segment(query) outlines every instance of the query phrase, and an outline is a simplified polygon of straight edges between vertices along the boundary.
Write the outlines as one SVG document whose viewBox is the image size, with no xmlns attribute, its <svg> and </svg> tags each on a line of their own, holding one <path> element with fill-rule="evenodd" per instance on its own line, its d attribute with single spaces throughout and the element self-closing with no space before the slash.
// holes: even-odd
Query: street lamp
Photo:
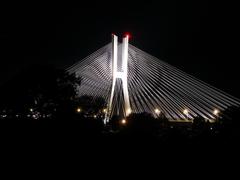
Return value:
<svg viewBox="0 0 240 180">
<path fill-rule="evenodd" d="M 122 119 L 121 122 L 121 124 L 125 125 L 126 123 L 126 119 Z"/>
<path fill-rule="evenodd" d="M 78 108 L 75 110 L 79 113 L 82 111 L 80 110 L 82 109 Z"/>
<path fill-rule="evenodd" d="M 218 109 L 214 109 L 213 114 L 215 115 L 215 119 L 218 120 L 220 111 Z"/>
<path fill-rule="evenodd" d="M 183 114 L 187 116 L 187 121 L 189 117 L 189 110 L 188 109 L 184 109 L 183 112 Z"/>
<path fill-rule="evenodd" d="M 129 107 L 129 109 L 127 109 L 127 116 L 132 113 L 132 111 Z"/>
<path fill-rule="evenodd" d="M 154 110 L 157 115 L 159 115 L 161 111 L 157 108 Z"/>
<path fill-rule="evenodd" d="M 188 115 L 189 111 L 186 109 L 184 109 L 183 112 L 185 115 Z"/>
<path fill-rule="evenodd" d="M 218 109 L 214 109 L 213 114 L 216 116 L 218 116 L 220 112 Z"/>
</svg>

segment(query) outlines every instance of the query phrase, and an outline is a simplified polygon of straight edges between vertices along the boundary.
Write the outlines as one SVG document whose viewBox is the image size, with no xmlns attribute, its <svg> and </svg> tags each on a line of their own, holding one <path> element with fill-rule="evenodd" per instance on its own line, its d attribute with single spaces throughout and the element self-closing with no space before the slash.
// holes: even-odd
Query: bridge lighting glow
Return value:
<svg viewBox="0 0 240 180">
<path fill-rule="evenodd" d="M 219 115 L 220 111 L 217 109 L 216 108 L 213 112 L 214 115 L 217 116 Z"/>
<path fill-rule="evenodd" d="M 121 122 L 121 124 L 125 125 L 126 123 L 126 119 L 122 119 Z"/>
<path fill-rule="evenodd" d="M 132 112 L 133 111 L 129 108 L 127 111 L 127 115 L 131 114 Z"/>
<path fill-rule="evenodd" d="M 157 115 L 161 114 L 160 113 L 160 110 L 157 108 L 154 110 Z"/>
<path fill-rule="evenodd" d="M 189 112 L 188 109 L 184 109 L 183 112 L 184 114 L 188 116 Z"/>
<path fill-rule="evenodd" d="M 78 108 L 77 107 L 76 112 L 80 113 L 78 112 L 81 112 L 81 110 L 82 109 Z"/>
</svg>

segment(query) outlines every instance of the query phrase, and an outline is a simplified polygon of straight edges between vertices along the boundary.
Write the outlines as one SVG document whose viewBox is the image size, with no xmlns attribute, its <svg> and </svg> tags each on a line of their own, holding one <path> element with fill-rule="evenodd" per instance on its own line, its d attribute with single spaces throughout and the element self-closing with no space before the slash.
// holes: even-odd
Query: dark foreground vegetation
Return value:
<svg viewBox="0 0 240 180">
<path fill-rule="evenodd" d="M 113 121 L 106 125 L 103 124 L 103 119 L 100 117 L 87 117 L 80 113 L 79 113 L 61 115 L 53 118 L 43 118 L 33 119 L 32 117 L 26 118 L 7 118 L 1 119 L 0 125 L 1 137 L 2 142 L 6 140 L 10 143 L 24 142 L 33 144 L 42 143 L 50 143 L 49 145 L 68 143 L 73 143 L 80 146 L 83 143 L 109 143 L 113 144 L 124 143 L 132 145 L 135 143 L 156 143 L 156 146 L 163 147 L 178 145 L 195 145 L 208 146 L 229 144 L 233 145 L 238 142 L 240 135 L 239 123 L 236 116 L 232 119 L 222 118 L 214 123 L 205 122 L 204 120 L 199 119 L 191 123 L 178 123 L 170 122 L 166 119 L 154 118 L 149 114 L 145 113 L 139 114 L 131 114 L 124 125 L 121 119 L 116 117 Z M 239 110 L 231 109 L 231 113 L 239 113 Z"/>
<path fill-rule="evenodd" d="M 215 123 L 211 123 L 200 118 L 195 118 L 192 123 L 178 123 L 170 122 L 162 115 L 155 119 L 151 114 L 144 113 L 140 114 L 131 114 L 123 124 L 121 117 L 114 116 L 108 125 L 104 125 L 103 122 L 106 104 L 103 99 L 86 96 L 82 97 L 76 97 L 76 85 L 81 83 L 81 79 L 67 74 L 63 71 L 56 70 L 51 67 L 45 68 L 44 74 L 42 74 L 42 67 L 33 71 L 27 71 L 18 76 L 13 82 L 9 82 L 7 90 L 3 94 L 0 115 L 0 129 L 1 145 L 10 152 L 35 153 L 39 155 L 43 153 L 50 154 L 56 154 L 59 152 L 66 155 L 78 154 L 83 155 L 87 153 L 94 157 L 98 156 L 105 157 L 109 152 L 113 153 L 115 158 L 122 154 L 135 155 L 139 153 L 143 156 L 154 155 L 164 158 L 166 153 L 170 155 L 185 153 L 207 153 L 211 154 L 226 149 L 230 149 L 234 150 L 238 147 L 240 134 L 239 117 L 240 112 L 238 107 L 231 107 L 224 112 L 220 113 Z"/>
</svg>

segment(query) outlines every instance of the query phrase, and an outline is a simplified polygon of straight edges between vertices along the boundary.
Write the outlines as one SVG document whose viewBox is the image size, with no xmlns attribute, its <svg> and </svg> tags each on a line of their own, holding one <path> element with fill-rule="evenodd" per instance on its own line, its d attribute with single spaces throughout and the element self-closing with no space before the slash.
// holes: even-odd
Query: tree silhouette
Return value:
<svg viewBox="0 0 240 180">
<path fill-rule="evenodd" d="M 231 137 L 232 139 L 239 138 L 240 136 L 240 123 L 239 118 L 240 112 L 240 108 L 235 106 L 232 106 L 225 110 L 226 111 L 221 112 L 221 114 L 217 121 L 215 126 L 218 131 L 219 131 L 221 135 L 227 138 L 227 137 Z"/>
<path fill-rule="evenodd" d="M 76 106 L 80 108 L 83 114 L 91 116 L 103 116 L 105 112 L 104 111 L 104 110 L 106 106 L 106 101 L 101 97 L 95 97 L 84 95 L 86 96 L 81 96 L 77 98 L 76 97 L 75 103 L 76 101 Z"/>
<path fill-rule="evenodd" d="M 33 66 L 26 68 L 4 86 L 5 91 L 4 96 L 2 101 L 8 109 L 13 109 L 18 112 L 25 113 L 29 113 L 30 108 L 35 111 L 46 112 L 56 112 L 60 109 L 65 109 L 60 107 L 66 104 L 76 96 L 76 90 L 77 86 L 81 84 L 81 79 L 76 77 L 74 74 L 70 75 L 65 71 L 54 67 L 50 65 L 33 65 Z"/>
<path fill-rule="evenodd" d="M 160 122 L 159 120 L 154 118 L 151 114 L 147 113 L 142 113 L 138 114 L 131 114 L 127 119 L 127 124 L 126 128 L 130 133 L 139 135 L 150 136 L 154 136 L 158 134 L 160 127 Z"/>
</svg>

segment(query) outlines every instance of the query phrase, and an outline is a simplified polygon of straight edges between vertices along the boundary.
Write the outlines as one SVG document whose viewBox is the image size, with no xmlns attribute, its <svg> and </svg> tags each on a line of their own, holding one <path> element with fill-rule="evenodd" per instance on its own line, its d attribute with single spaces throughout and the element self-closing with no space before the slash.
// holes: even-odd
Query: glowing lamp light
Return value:
<svg viewBox="0 0 240 180">
<path fill-rule="evenodd" d="M 107 109 L 103 109 L 103 112 L 106 113 L 107 111 Z"/>
<path fill-rule="evenodd" d="M 33 112 L 33 109 L 32 108 L 28 109 L 31 111 L 29 112 Z"/>
<path fill-rule="evenodd" d="M 121 122 L 124 126 L 126 123 L 126 119 L 122 119 Z"/>
<path fill-rule="evenodd" d="M 82 111 L 80 110 L 82 109 L 78 108 L 76 110 L 78 113 Z"/>
<path fill-rule="evenodd" d="M 131 114 L 132 110 L 130 109 L 128 109 L 127 112 L 128 115 Z"/>
<path fill-rule="evenodd" d="M 160 113 L 160 110 L 156 108 L 155 110 L 154 110 L 157 115 L 161 114 Z"/>
<path fill-rule="evenodd" d="M 183 112 L 186 116 L 187 115 L 189 114 L 189 111 L 186 109 L 184 109 Z"/>
<path fill-rule="evenodd" d="M 94 118 L 97 118 L 97 115 L 94 115 Z"/>
<path fill-rule="evenodd" d="M 216 117 L 218 115 L 220 111 L 217 109 L 216 108 L 213 112 L 213 113 Z"/>
</svg>

